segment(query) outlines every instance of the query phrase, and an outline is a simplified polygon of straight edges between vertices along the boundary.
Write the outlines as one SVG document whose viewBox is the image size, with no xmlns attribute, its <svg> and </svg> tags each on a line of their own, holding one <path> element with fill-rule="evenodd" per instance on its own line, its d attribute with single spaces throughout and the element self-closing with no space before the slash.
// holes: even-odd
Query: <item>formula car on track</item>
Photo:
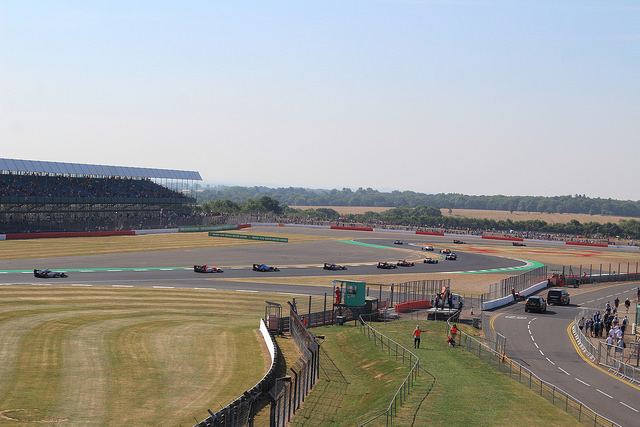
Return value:
<svg viewBox="0 0 640 427">
<path fill-rule="evenodd" d="M 465 242 L 461 240 L 457 239 L 454 239 L 453 242 L 455 244 L 465 244 Z"/>
<path fill-rule="evenodd" d="M 410 267 L 414 266 L 414 264 L 413 262 L 409 262 L 405 260 L 398 260 L 398 261 L 396 264 L 397 266 Z"/>
<path fill-rule="evenodd" d="M 324 263 L 323 269 L 328 270 L 346 270 L 348 269 L 344 266 L 339 265 L 332 263 Z"/>
<path fill-rule="evenodd" d="M 253 271 L 268 272 L 278 271 L 280 270 L 276 267 L 270 266 L 265 265 L 267 264 L 253 264 Z"/>
<path fill-rule="evenodd" d="M 452 253 L 451 249 L 441 249 L 440 252 L 442 254 L 450 254 Z"/>
<path fill-rule="evenodd" d="M 377 268 L 386 269 L 396 269 L 397 267 L 397 265 L 392 263 L 386 262 L 378 262 Z"/>
<path fill-rule="evenodd" d="M 526 246 L 526 244 L 521 242 L 515 241 L 511 243 L 513 244 L 511 245 L 516 246 Z"/>
<path fill-rule="evenodd" d="M 436 264 L 438 263 L 438 260 L 433 258 L 426 258 L 423 262 L 423 263 Z"/>
<path fill-rule="evenodd" d="M 221 269 L 216 267 L 212 267 L 205 264 L 206 265 L 194 265 L 194 272 L 203 273 L 221 273 L 224 271 Z"/>
<path fill-rule="evenodd" d="M 457 260 L 457 255 L 455 253 L 451 252 L 451 253 L 445 255 L 445 259 L 448 260 Z"/>
<path fill-rule="evenodd" d="M 403 242 L 399 240 L 397 240 L 393 242 L 395 243 L 393 244 L 398 245 L 403 245 Z"/>
<path fill-rule="evenodd" d="M 66 273 L 62 272 L 55 272 L 48 269 L 34 269 L 34 276 L 38 278 L 64 278 L 68 277 Z"/>
<path fill-rule="evenodd" d="M 427 246 L 422 247 L 422 250 L 425 251 L 434 251 L 434 250 L 433 246 L 429 245 Z"/>
</svg>

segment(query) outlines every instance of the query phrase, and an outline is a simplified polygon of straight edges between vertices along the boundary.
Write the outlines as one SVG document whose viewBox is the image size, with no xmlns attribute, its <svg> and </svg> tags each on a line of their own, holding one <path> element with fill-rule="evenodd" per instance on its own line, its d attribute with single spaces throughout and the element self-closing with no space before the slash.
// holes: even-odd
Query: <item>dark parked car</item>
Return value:
<svg viewBox="0 0 640 427">
<path fill-rule="evenodd" d="M 548 304 L 568 305 L 570 302 L 570 296 L 568 292 L 564 289 L 557 288 L 553 288 L 548 291 L 547 296 L 547 300 Z"/>
<path fill-rule="evenodd" d="M 539 296 L 532 296 L 527 299 L 525 306 L 525 312 L 534 311 L 541 312 L 546 312 L 547 304 L 544 298 Z"/>
</svg>

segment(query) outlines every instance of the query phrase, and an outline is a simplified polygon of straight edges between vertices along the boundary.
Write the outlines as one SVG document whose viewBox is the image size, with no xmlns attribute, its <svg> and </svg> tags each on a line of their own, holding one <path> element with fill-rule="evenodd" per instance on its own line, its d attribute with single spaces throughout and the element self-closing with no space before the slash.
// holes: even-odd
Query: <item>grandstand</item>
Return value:
<svg viewBox="0 0 640 427">
<path fill-rule="evenodd" d="M 161 169 L 8 159 L 0 158 L 0 234 L 19 233 L 136 230 L 160 228 L 174 228 L 181 225 L 196 225 L 200 217 L 195 215 L 197 182 L 202 180 L 199 172 Z"/>
</svg>

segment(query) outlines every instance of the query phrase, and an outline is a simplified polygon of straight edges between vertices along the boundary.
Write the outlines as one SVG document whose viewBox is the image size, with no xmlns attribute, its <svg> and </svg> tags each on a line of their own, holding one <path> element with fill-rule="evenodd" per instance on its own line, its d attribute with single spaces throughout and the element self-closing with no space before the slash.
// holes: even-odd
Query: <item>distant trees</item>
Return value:
<svg viewBox="0 0 640 427">
<path fill-rule="evenodd" d="M 381 192 L 370 188 L 359 188 L 354 191 L 347 188 L 340 190 L 307 189 L 294 187 L 282 188 L 271 188 L 259 186 L 251 187 L 226 187 L 206 188 L 197 194 L 200 203 L 222 199 L 242 204 L 250 199 L 258 201 L 265 196 L 278 201 L 283 205 L 318 206 L 361 206 L 384 207 L 409 207 L 428 206 L 447 209 L 470 209 L 539 212 L 552 213 L 568 213 L 614 215 L 640 218 L 640 201 L 624 201 L 609 199 L 589 198 L 584 195 L 546 197 L 538 196 L 469 196 L 456 193 L 425 194 L 408 191 Z"/>
</svg>

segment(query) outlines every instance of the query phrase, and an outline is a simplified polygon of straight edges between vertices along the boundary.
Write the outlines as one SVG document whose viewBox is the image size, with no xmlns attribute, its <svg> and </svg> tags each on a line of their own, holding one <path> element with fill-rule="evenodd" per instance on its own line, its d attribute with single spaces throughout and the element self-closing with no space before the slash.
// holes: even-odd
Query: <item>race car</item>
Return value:
<svg viewBox="0 0 640 427">
<path fill-rule="evenodd" d="M 455 244 L 465 244 L 465 242 L 461 240 L 457 239 L 454 239 L 453 242 Z"/>
<path fill-rule="evenodd" d="M 414 266 L 414 264 L 413 262 L 409 262 L 405 260 L 398 260 L 398 261 L 396 264 L 397 266 L 410 267 Z"/>
<path fill-rule="evenodd" d="M 511 245 L 516 246 L 525 246 L 527 245 L 521 242 L 515 241 L 511 243 L 513 244 Z"/>
<path fill-rule="evenodd" d="M 386 269 L 396 269 L 397 267 L 397 265 L 392 263 L 386 262 L 378 262 L 377 268 Z"/>
<path fill-rule="evenodd" d="M 194 272 L 203 273 L 222 273 L 223 271 L 222 269 L 215 267 L 211 267 L 205 264 L 206 265 L 194 265 Z"/>
<path fill-rule="evenodd" d="M 66 273 L 62 272 L 56 272 L 52 271 L 49 269 L 34 269 L 34 276 L 38 278 L 64 278 L 68 277 Z"/>
<path fill-rule="evenodd" d="M 398 245 L 403 245 L 403 242 L 399 240 L 397 240 L 393 242 L 395 243 L 393 244 Z"/>
<path fill-rule="evenodd" d="M 267 264 L 253 264 L 253 269 L 254 271 L 267 272 L 279 271 L 280 270 L 276 267 L 270 266 L 265 265 Z"/>
<path fill-rule="evenodd" d="M 453 252 L 449 249 L 441 249 L 440 252 L 442 254 L 450 254 Z"/>
<path fill-rule="evenodd" d="M 433 246 L 429 245 L 427 246 L 422 247 L 422 250 L 427 251 L 434 251 L 434 250 Z"/>
<path fill-rule="evenodd" d="M 348 269 L 344 266 L 339 265 L 332 263 L 324 263 L 323 269 L 328 270 L 345 270 Z"/>
<path fill-rule="evenodd" d="M 448 254 L 445 257 L 446 260 L 457 260 L 457 255 L 454 253 L 452 252 Z"/>
<path fill-rule="evenodd" d="M 423 262 L 423 263 L 436 264 L 438 263 L 438 260 L 433 258 L 426 258 Z"/>
</svg>

